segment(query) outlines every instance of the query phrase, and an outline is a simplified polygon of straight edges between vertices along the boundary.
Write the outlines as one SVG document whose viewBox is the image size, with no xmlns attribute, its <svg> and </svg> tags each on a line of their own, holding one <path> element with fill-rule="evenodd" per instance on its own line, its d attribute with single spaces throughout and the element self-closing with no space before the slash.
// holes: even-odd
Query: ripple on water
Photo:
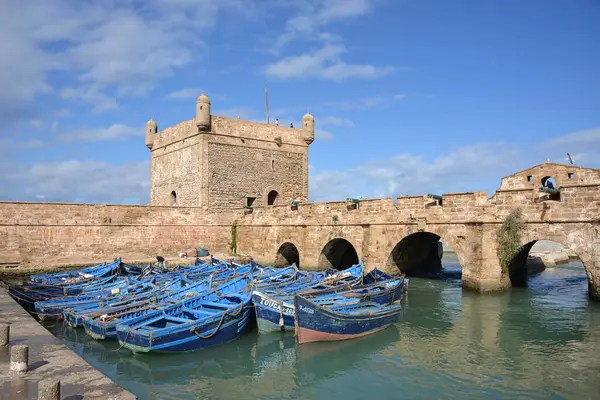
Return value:
<svg viewBox="0 0 600 400">
<path fill-rule="evenodd" d="M 407 398 L 482 399 L 569 399 L 598 398 L 600 368 L 600 305 L 587 300 L 587 277 L 581 268 L 553 268 L 531 278 L 527 289 L 514 288 L 510 293 L 487 296 L 461 290 L 460 267 L 445 263 L 445 274 L 436 280 L 412 278 L 400 321 L 396 325 L 377 334 L 351 341 L 297 345 L 293 334 L 258 334 L 249 332 L 231 343 L 197 352 L 174 355 L 133 355 L 113 341 L 94 341 L 81 330 L 75 330 L 57 325 L 51 329 L 86 360 L 142 399 L 186 399 L 209 398 L 262 399 Z"/>
</svg>

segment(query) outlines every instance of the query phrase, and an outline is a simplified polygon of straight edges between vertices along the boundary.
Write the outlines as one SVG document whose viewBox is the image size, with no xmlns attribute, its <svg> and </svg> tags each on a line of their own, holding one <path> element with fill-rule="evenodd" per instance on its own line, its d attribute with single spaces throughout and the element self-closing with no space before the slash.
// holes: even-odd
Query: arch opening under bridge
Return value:
<svg viewBox="0 0 600 400">
<path fill-rule="evenodd" d="M 343 270 L 359 263 L 359 256 L 354 246 L 348 240 L 341 238 L 336 238 L 329 241 L 322 249 L 319 259 L 319 267 L 324 268 L 331 267 L 337 270 Z"/>
<path fill-rule="evenodd" d="M 585 260 L 572 250 L 558 241 L 541 239 L 535 239 L 524 244 L 512 259 L 505 273 L 508 273 L 512 287 L 529 287 L 532 281 L 537 278 L 551 280 L 545 283 L 551 290 L 553 286 L 559 287 L 566 284 L 571 285 L 577 285 L 578 282 L 586 281 L 585 288 L 589 286 L 590 282 Z"/>
<path fill-rule="evenodd" d="M 435 278 L 448 275 L 460 277 L 462 273 L 459 258 L 452 252 L 448 252 L 444 258 L 444 245 L 442 239 L 438 234 L 430 232 L 417 232 L 408 235 L 401 239 L 394 247 L 390 253 L 387 262 L 388 267 L 396 267 L 400 272 L 404 273 L 408 276 L 415 276 Z"/>
<path fill-rule="evenodd" d="M 298 267 L 300 267 L 300 256 L 298 248 L 294 244 L 290 242 L 284 242 L 279 248 L 277 252 L 276 257 L 275 266 L 288 266 L 294 264 Z"/>
</svg>

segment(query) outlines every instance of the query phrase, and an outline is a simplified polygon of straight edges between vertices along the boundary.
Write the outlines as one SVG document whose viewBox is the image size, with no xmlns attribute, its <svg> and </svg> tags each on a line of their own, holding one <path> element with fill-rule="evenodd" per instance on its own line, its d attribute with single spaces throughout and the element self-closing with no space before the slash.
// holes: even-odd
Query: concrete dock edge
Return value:
<svg viewBox="0 0 600 400">
<path fill-rule="evenodd" d="M 40 324 L 37 320 L 28 313 L 16 302 L 12 299 L 4 288 L 0 287 L 0 323 L 10 324 L 10 345 L 0 347 L 0 397 L 15 400 L 37 398 L 38 386 L 41 381 L 50 379 L 60 381 L 61 396 L 86 399 L 119 400 L 133 400 L 137 397 L 124 389 L 85 361 Z M 10 348 L 14 345 L 26 345 L 29 349 L 29 366 L 27 372 L 18 374 L 10 371 Z"/>
</svg>

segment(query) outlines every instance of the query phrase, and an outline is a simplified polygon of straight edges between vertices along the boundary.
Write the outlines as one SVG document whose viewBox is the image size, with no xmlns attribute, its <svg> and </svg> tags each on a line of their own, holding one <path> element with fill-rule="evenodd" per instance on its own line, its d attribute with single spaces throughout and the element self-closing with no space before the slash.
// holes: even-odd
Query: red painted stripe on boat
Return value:
<svg viewBox="0 0 600 400">
<path fill-rule="evenodd" d="M 369 331 L 357 334 L 336 334 L 318 331 L 306 328 L 297 327 L 297 339 L 299 344 L 321 341 L 334 341 L 352 339 L 362 337 L 376 332 L 386 328 L 391 324 Z"/>
</svg>

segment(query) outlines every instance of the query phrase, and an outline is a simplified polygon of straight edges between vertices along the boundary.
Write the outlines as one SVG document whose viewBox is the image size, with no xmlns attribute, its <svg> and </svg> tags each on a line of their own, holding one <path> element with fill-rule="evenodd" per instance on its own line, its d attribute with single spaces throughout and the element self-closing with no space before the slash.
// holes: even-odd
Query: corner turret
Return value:
<svg viewBox="0 0 600 400">
<path fill-rule="evenodd" d="M 196 111 L 195 122 L 197 127 L 199 131 L 209 132 L 211 128 L 210 99 L 203 93 L 197 98 L 196 107 Z"/>
<path fill-rule="evenodd" d="M 150 118 L 146 124 L 145 143 L 148 148 L 148 149 L 152 150 L 153 146 L 154 136 L 158 131 L 158 127 L 156 122 L 151 118 Z"/>
<path fill-rule="evenodd" d="M 307 112 L 302 118 L 302 129 L 305 133 L 305 139 L 304 137 L 305 142 L 309 145 L 314 141 L 315 135 L 314 125 L 315 123 L 314 118 L 311 114 Z"/>
</svg>

